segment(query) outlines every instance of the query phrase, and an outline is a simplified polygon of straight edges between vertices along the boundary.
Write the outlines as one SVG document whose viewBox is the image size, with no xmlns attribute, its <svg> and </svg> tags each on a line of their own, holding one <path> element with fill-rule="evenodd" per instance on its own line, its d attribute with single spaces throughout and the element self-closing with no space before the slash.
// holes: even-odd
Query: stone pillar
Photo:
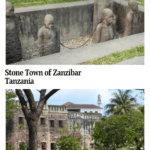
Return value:
<svg viewBox="0 0 150 150">
<path fill-rule="evenodd" d="M 6 64 L 9 64 L 17 62 L 22 60 L 22 52 L 20 39 L 19 34 L 19 19 L 15 16 L 14 12 L 14 8 L 13 4 L 7 1 L 6 2 Z"/>
</svg>

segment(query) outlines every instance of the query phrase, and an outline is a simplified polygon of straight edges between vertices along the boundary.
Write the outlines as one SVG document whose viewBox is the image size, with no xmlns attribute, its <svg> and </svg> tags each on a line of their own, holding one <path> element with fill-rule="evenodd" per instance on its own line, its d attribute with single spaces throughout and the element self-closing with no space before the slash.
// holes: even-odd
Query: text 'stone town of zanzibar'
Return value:
<svg viewBox="0 0 150 150">
<path fill-rule="evenodd" d="M 60 71 L 57 69 L 49 69 L 49 71 L 46 71 L 44 72 L 45 76 L 51 76 L 51 72 L 52 72 L 52 76 L 80 76 L 82 72 L 83 71 L 74 71 L 71 69 L 70 69 L 67 71 Z M 30 79 L 11 79 L 8 77 L 6 77 L 5 80 L 6 80 L 6 84 L 34 84 L 34 80 L 29 78 Z M 24 74 L 24 72 L 22 71 L 12 71 L 8 69 L 6 69 L 5 72 L 5 76 L 23 76 Z M 25 69 L 25 76 L 43 76 L 43 71 L 30 71 L 29 69 Z"/>
</svg>

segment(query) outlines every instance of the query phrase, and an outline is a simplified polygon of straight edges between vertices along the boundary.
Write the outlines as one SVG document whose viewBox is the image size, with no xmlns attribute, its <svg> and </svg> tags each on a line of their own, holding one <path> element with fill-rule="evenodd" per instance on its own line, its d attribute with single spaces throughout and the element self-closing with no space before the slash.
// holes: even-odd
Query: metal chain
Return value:
<svg viewBox="0 0 150 150">
<path fill-rule="evenodd" d="M 70 49 L 74 49 L 79 48 L 83 46 L 88 42 L 95 32 L 96 31 L 96 27 L 95 29 L 91 35 L 90 36 L 88 40 L 83 44 L 75 48 L 68 47 L 64 45 L 64 44 L 60 42 L 60 46 L 61 44 L 62 46 L 67 48 Z M 125 30 L 123 29 L 124 30 L 119 30 L 121 31 Z"/>
<path fill-rule="evenodd" d="M 60 46 L 61 44 L 62 46 L 67 48 L 70 49 L 74 49 L 79 48 L 85 45 L 90 39 L 90 37 L 85 43 L 75 48 L 68 47 L 64 45 L 64 44 L 60 42 Z M 92 35 L 93 37 L 93 34 Z"/>
<path fill-rule="evenodd" d="M 79 48 L 85 45 L 90 39 L 93 35 L 95 31 L 90 35 L 90 36 L 88 40 L 86 42 L 79 46 L 75 48 L 68 47 L 64 45 L 64 44 L 60 42 L 60 46 L 61 44 L 62 46 L 67 48 L 70 49 L 74 49 Z"/>
</svg>

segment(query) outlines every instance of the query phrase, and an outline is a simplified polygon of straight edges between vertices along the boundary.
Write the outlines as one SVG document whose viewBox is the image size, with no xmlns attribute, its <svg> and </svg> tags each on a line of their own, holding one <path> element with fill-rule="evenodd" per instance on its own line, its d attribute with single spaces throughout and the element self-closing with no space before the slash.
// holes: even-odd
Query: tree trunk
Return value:
<svg viewBox="0 0 150 150">
<path fill-rule="evenodd" d="M 38 145 L 37 140 L 37 124 L 38 122 L 34 120 L 28 120 L 30 121 L 26 121 L 28 122 L 29 132 L 29 150 L 37 150 L 38 146 L 37 143 Z"/>
</svg>

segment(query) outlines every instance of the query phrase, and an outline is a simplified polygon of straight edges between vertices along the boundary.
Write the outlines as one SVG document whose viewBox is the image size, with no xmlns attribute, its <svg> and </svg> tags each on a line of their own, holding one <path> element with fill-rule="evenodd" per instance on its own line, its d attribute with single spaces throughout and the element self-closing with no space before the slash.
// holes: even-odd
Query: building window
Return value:
<svg viewBox="0 0 150 150">
<path fill-rule="evenodd" d="M 63 127 L 63 121 L 59 121 L 59 127 Z"/>
<path fill-rule="evenodd" d="M 41 118 L 41 125 L 45 125 L 45 118 Z"/>
<path fill-rule="evenodd" d="M 50 120 L 50 127 L 54 127 L 54 120 Z"/>
<path fill-rule="evenodd" d="M 46 142 L 42 142 L 41 144 L 41 148 L 42 150 L 46 150 Z"/>
<path fill-rule="evenodd" d="M 19 117 L 19 124 L 24 124 L 24 120 L 23 117 Z"/>
<path fill-rule="evenodd" d="M 54 150 L 55 146 L 55 143 L 51 143 L 51 150 Z"/>
</svg>

